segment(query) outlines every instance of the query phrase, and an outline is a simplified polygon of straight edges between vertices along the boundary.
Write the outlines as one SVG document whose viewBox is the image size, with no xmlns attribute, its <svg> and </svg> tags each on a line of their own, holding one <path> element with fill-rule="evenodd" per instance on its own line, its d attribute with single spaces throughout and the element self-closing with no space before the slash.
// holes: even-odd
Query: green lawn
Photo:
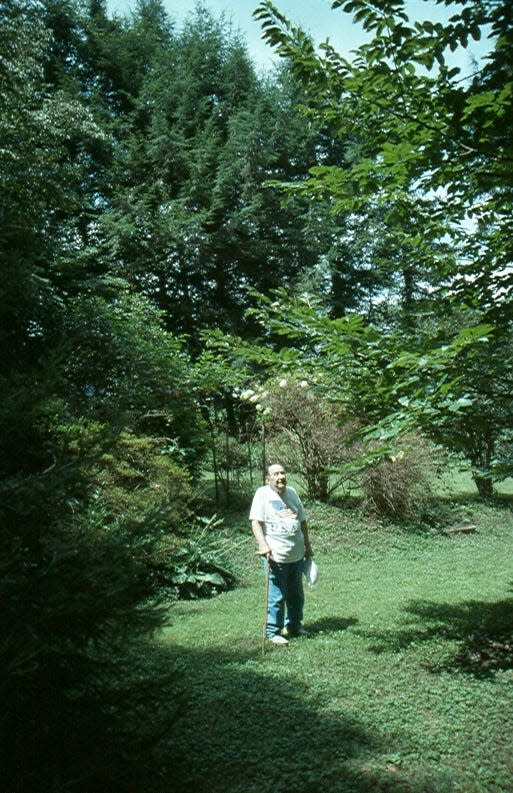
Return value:
<svg viewBox="0 0 513 793">
<path fill-rule="evenodd" d="M 175 676 L 176 696 L 173 735 L 162 739 L 159 757 L 172 790 L 200 793 L 318 793 L 357 793 L 381 791 L 488 793 L 513 793 L 513 657 L 503 650 L 513 630 L 513 515 L 506 500 L 491 508 L 471 499 L 458 507 L 462 522 L 476 523 L 476 533 L 445 535 L 436 531 L 414 532 L 377 524 L 371 526 L 356 514 L 310 504 L 311 533 L 321 574 L 317 586 L 306 593 L 305 623 L 313 635 L 262 652 L 263 579 L 254 555 L 246 517 L 241 516 L 234 541 L 242 582 L 238 589 L 211 600 L 175 604 L 161 642 Z"/>
</svg>

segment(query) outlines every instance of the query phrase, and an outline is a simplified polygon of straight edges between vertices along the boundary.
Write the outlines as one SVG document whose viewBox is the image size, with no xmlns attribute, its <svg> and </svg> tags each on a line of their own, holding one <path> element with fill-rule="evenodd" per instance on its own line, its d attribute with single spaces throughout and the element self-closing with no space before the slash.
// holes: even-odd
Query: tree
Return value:
<svg viewBox="0 0 513 793">
<path fill-rule="evenodd" d="M 62 789 L 80 778 L 82 789 L 110 788 L 108 769 L 103 780 L 87 752 L 112 740 L 113 717 L 123 733 L 122 722 L 140 691 L 121 662 L 133 645 L 161 625 L 164 616 L 155 599 L 159 585 L 154 564 L 162 535 L 193 522 L 189 483 L 184 461 L 201 459 L 203 437 L 189 382 L 189 359 L 181 342 L 165 332 L 159 312 L 117 275 L 95 267 L 97 216 L 104 197 L 99 186 L 96 152 L 107 149 L 111 139 L 89 111 L 74 83 L 52 66 L 55 83 L 49 86 L 47 69 L 60 49 L 44 23 L 43 4 L 7 2 L 0 9 L 0 188 L 2 299 L 0 385 L 2 389 L 0 468 L 0 589 L 3 608 L 2 663 L 2 765 L 6 787 L 23 791 Z M 121 668 L 126 689 L 123 703 L 114 694 L 113 679 L 118 683 Z M 64 31 L 79 25 L 66 5 Z"/>
<path fill-rule="evenodd" d="M 465 356 L 468 365 L 478 351 L 477 341 L 485 340 L 491 326 L 463 327 L 457 335 L 441 344 L 440 339 L 427 334 L 413 339 L 401 329 L 384 334 L 381 328 L 372 327 L 362 315 L 349 315 L 333 320 L 307 296 L 295 297 L 279 289 L 272 296 L 254 295 L 257 306 L 250 313 L 263 329 L 260 344 L 235 338 L 227 339 L 221 332 L 208 334 L 210 354 L 232 363 L 239 371 L 239 388 L 252 389 L 251 398 L 266 406 L 267 399 L 259 396 L 270 378 L 290 378 L 308 383 L 308 399 L 304 398 L 304 410 L 299 414 L 295 401 L 275 395 L 276 411 L 284 426 L 294 434 L 297 444 L 300 425 L 305 433 L 302 465 L 307 468 L 307 456 L 311 463 L 312 481 L 317 494 L 329 467 L 317 466 L 323 455 L 311 430 L 317 421 L 324 426 L 318 436 L 335 435 L 334 423 L 347 447 L 332 455 L 330 472 L 344 475 L 347 470 L 355 471 L 393 455 L 402 438 L 420 427 L 440 428 L 448 416 L 457 421 L 471 402 L 466 393 L 466 386 L 454 372 L 456 359 Z M 311 410 L 316 399 L 325 409 Z M 294 406 L 297 411 L 295 419 L 291 417 Z"/>
<path fill-rule="evenodd" d="M 261 3 L 254 16 L 262 21 L 264 35 L 286 60 L 307 89 L 309 111 L 315 119 L 331 124 L 336 134 L 356 142 L 343 164 L 311 168 L 309 178 L 300 185 L 289 185 L 286 190 L 331 200 L 335 212 L 377 220 L 381 227 L 369 264 L 381 266 L 402 280 L 403 307 L 391 319 L 402 323 L 411 338 L 403 338 L 407 350 L 422 332 L 422 313 L 427 310 L 441 316 L 448 311 L 458 312 L 461 304 L 477 309 L 477 320 L 495 323 L 494 345 L 509 331 L 512 276 L 509 219 L 511 212 L 511 130 L 504 117 L 513 100 L 510 57 L 511 5 L 504 2 L 472 3 L 458 0 L 458 10 L 445 26 L 427 21 L 410 22 L 402 2 L 385 3 L 336 0 L 331 6 L 353 15 L 369 35 L 370 41 L 360 47 L 352 63 L 343 58 L 327 43 L 316 53 L 311 39 L 292 25 L 270 2 Z M 479 39 L 485 28 L 490 30 L 489 53 L 470 78 L 462 79 L 458 68 L 450 66 L 450 53 L 459 47 L 466 47 L 470 38 Z M 468 422 L 476 421 L 488 404 L 487 427 L 495 425 L 494 438 L 498 441 L 505 425 L 497 421 L 486 399 L 479 400 L 477 380 L 466 384 L 475 398 L 475 412 L 469 399 Z M 508 372 L 499 356 L 492 355 L 495 382 L 507 384 Z M 424 425 L 435 436 L 441 428 L 442 415 L 437 410 Z M 467 382 L 469 373 L 466 356 L 458 356 L 462 366 L 450 376 Z M 441 344 L 447 341 L 444 329 L 437 328 Z"/>
<path fill-rule="evenodd" d="M 502 331 L 496 336 L 492 333 L 488 342 L 479 346 L 470 357 L 463 352 L 460 359 L 455 361 L 454 373 L 461 378 L 461 371 L 465 372 L 463 383 L 470 406 L 457 415 L 440 416 L 435 426 L 430 426 L 432 437 L 470 462 L 472 476 L 481 497 L 489 498 L 493 495 L 494 485 L 512 474 L 511 430 L 513 415 L 513 404 L 511 398 L 513 385 L 511 364 L 512 342 L 511 333 Z"/>
<path fill-rule="evenodd" d="M 152 40 L 157 23 L 144 29 L 143 61 L 135 51 L 131 70 L 137 70 L 126 112 L 113 105 L 113 131 L 119 141 L 113 148 L 113 191 L 101 220 L 102 252 L 110 257 L 110 267 L 123 274 L 137 290 L 148 296 L 165 314 L 168 329 L 186 334 L 195 355 L 199 349 L 201 328 L 221 326 L 231 331 L 253 332 L 244 319 L 248 283 L 266 291 L 282 282 L 294 285 L 318 258 L 319 242 L 312 230 L 318 222 L 300 197 L 283 206 L 279 195 L 263 186 L 272 177 L 302 179 L 307 167 L 315 162 L 317 131 L 308 127 L 296 109 L 298 87 L 285 72 L 276 80 L 259 80 L 240 39 L 204 9 L 198 8 L 181 33 L 162 35 Z M 139 7 L 126 25 L 124 34 L 129 48 L 133 29 L 140 30 Z M 152 11 L 161 19 L 155 4 Z"/>
</svg>

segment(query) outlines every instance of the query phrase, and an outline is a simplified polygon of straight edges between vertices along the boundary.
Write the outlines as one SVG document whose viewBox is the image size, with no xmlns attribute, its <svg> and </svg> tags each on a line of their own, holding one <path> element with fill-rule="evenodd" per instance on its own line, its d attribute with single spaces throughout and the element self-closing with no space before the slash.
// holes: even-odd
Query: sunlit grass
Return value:
<svg viewBox="0 0 513 793">
<path fill-rule="evenodd" d="M 247 525 L 241 517 L 238 539 L 248 530 L 246 540 L 236 546 L 242 586 L 213 600 L 177 604 L 170 612 L 170 624 L 162 638 L 177 668 L 183 703 L 174 735 L 164 742 L 163 752 L 172 767 L 176 789 L 210 793 L 334 791 L 340 793 L 381 791 L 421 793 L 504 793 L 513 791 L 513 722 L 513 671 L 507 666 L 469 668 L 462 661 L 462 649 L 472 633 L 513 632 L 513 519 L 507 505 L 495 506 L 472 503 L 463 516 L 477 525 L 476 533 L 449 535 L 433 531 L 413 533 L 364 521 L 360 516 L 320 505 L 310 505 L 311 531 L 320 572 L 319 584 L 306 593 L 306 625 L 313 634 L 308 639 L 296 639 L 286 648 L 261 647 L 264 586 Z"/>
</svg>

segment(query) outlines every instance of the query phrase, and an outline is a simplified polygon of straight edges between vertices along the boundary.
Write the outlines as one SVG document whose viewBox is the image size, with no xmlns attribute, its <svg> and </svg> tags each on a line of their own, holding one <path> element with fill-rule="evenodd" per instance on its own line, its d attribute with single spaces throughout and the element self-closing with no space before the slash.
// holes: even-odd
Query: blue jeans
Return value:
<svg viewBox="0 0 513 793">
<path fill-rule="evenodd" d="M 269 581 L 269 594 L 267 614 L 267 637 L 278 635 L 285 626 L 285 612 L 286 614 L 286 626 L 290 627 L 292 631 L 296 630 L 301 626 L 303 618 L 304 594 L 302 577 L 303 573 L 303 559 L 296 562 L 284 563 L 271 562 Z M 264 560 L 264 571 L 268 562 Z"/>
</svg>

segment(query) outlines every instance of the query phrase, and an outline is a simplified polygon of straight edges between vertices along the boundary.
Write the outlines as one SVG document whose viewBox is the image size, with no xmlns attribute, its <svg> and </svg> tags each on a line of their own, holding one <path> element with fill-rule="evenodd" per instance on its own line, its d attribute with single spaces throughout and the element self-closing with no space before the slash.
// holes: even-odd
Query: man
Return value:
<svg viewBox="0 0 513 793">
<path fill-rule="evenodd" d="M 313 555 L 308 533 L 305 509 L 296 491 L 286 484 L 286 472 L 281 464 L 271 464 L 267 470 L 266 485 L 258 488 L 254 495 L 249 516 L 253 533 L 258 545 L 258 553 L 269 567 L 269 592 L 266 635 L 276 645 L 287 645 L 289 637 L 308 635 L 302 624 L 303 616 L 304 594 L 302 576 L 304 558 Z"/>
</svg>

